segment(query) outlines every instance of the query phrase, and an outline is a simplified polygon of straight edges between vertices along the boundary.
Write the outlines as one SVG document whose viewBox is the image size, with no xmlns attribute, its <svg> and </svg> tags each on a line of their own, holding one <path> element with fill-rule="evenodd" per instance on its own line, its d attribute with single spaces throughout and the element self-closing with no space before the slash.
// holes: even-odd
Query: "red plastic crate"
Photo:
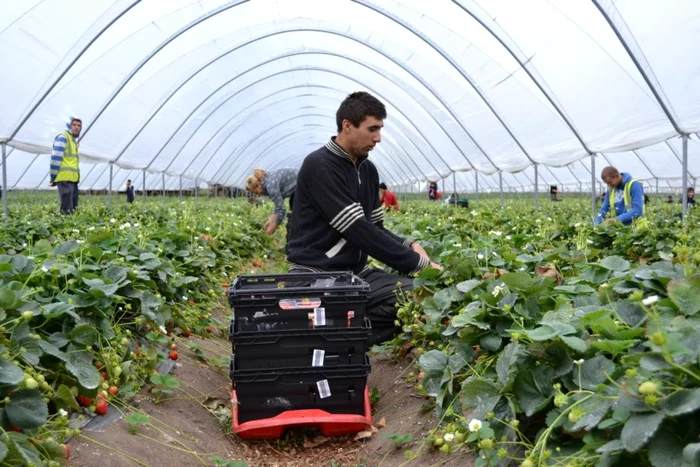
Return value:
<svg viewBox="0 0 700 467">
<path fill-rule="evenodd" d="M 306 427 L 318 428 L 324 436 L 329 437 L 346 435 L 359 432 L 372 423 L 371 407 L 368 387 L 365 387 L 365 415 L 343 414 L 333 414 L 318 409 L 296 410 L 287 411 L 271 418 L 250 421 L 240 424 L 238 422 L 238 409 L 237 398 L 235 389 L 232 393 L 233 408 L 232 421 L 233 432 L 243 439 L 280 439 L 286 430 L 293 428 Z"/>
</svg>

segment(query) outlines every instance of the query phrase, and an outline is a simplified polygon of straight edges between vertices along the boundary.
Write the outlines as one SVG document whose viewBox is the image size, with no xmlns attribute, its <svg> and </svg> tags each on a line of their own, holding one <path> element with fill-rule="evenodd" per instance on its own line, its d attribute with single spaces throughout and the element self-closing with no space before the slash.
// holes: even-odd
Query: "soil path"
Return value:
<svg viewBox="0 0 700 467">
<path fill-rule="evenodd" d="M 67 465 L 78 467 L 98 466 L 111 467 L 131 466 L 176 467 L 210 465 L 233 467 L 360 467 L 425 467 L 429 466 L 468 467 L 472 465 L 472 457 L 468 452 L 446 455 L 431 451 L 421 442 L 437 421 L 428 402 L 418 395 L 405 380 L 416 364 L 408 358 L 397 361 L 386 354 L 372 356 L 372 371 L 368 380 L 369 387 L 378 390 L 379 400 L 374 407 L 374 422 L 377 431 L 363 440 L 356 440 L 355 436 L 327 439 L 308 431 L 294 431 L 279 441 L 242 441 L 231 433 L 230 380 L 228 370 L 231 348 L 228 338 L 228 325 L 223 325 L 210 336 L 178 339 L 179 358 L 168 371 L 180 384 L 171 394 L 162 396 L 161 400 L 147 389 L 117 406 L 111 406 L 109 417 L 97 417 L 84 427 L 82 435 L 71 440 L 71 456 Z M 148 424 L 130 426 L 123 417 L 136 412 L 148 416 Z M 398 449 L 386 435 L 411 435 L 411 441 Z M 223 324 L 228 322 L 227 308 L 222 305 L 215 313 Z M 410 450 L 415 458 L 407 457 L 405 450 Z"/>
</svg>

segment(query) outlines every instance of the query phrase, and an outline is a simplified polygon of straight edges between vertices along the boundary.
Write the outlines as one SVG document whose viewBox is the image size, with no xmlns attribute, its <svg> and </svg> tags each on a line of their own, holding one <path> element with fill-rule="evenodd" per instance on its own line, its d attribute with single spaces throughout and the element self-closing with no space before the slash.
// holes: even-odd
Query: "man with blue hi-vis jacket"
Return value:
<svg viewBox="0 0 700 467">
<path fill-rule="evenodd" d="M 77 207 L 78 203 L 78 185 L 80 181 L 78 146 L 79 144 L 78 140 L 82 127 L 82 122 L 79 118 L 71 116 L 66 124 L 67 130 L 56 136 L 54 140 L 50 164 L 50 177 L 49 186 L 56 186 L 58 190 L 62 214 L 72 214 Z"/>
<path fill-rule="evenodd" d="M 615 167 L 609 166 L 603 169 L 601 176 L 604 183 L 608 186 L 608 190 L 599 213 L 593 222 L 597 225 L 603 222 L 620 222 L 625 225 L 630 225 L 637 219 L 643 219 L 645 215 L 645 211 L 643 185 L 640 181 L 634 179 L 627 173 L 620 173 Z"/>
</svg>

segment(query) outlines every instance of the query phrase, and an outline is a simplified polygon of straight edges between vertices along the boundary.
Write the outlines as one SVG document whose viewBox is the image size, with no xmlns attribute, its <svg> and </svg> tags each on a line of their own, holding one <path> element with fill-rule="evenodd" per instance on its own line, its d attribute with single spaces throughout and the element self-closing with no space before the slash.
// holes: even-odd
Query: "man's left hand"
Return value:
<svg viewBox="0 0 700 467">
<path fill-rule="evenodd" d="M 618 222 L 620 221 L 616 218 L 610 218 L 606 220 L 605 219 L 605 223 L 613 223 Z"/>
<path fill-rule="evenodd" d="M 411 249 L 422 256 L 428 258 L 428 256 L 426 252 L 422 246 L 418 243 L 414 241 L 411 245 Z"/>
</svg>

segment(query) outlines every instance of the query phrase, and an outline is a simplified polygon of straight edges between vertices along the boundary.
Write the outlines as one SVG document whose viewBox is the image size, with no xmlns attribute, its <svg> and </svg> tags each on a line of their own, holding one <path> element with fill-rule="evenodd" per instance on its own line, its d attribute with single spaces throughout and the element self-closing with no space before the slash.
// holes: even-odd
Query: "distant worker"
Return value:
<svg viewBox="0 0 700 467">
<path fill-rule="evenodd" d="M 130 179 L 126 181 L 126 199 L 128 203 L 133 203 L 135 198 L 134 185 L 133 187 L 132 183 Z"/>
<path fill-rule="evenodd" d="M 62 214 L 72 214 L 78 206 L 78 185 L 80 180 L 78 147 L 79 143 L 78 139 L 82 128 L 82 122 L 79 118 L 72 116 L 66 124 L 67 130 L 55 137 L 50 163 L 50 177 L 49 186 L 57 186 Z"/>
<path fill-rule="evenodd" d="M 557 196 L 559 192 L 558 187 L 557 185 L 550 185 L 550 200 L 553 201 L 561 201 Z"/>
<path fill-rule="evenodd" d="M 639 181 L 634 179 L 627 173 L 621 173 L 614 167 L 609 166 L 604 168 L 601 174 L 601 178 L 608 187 L 608 191 L 599 213 L 594 222 L 597 225 L 604 221 L 607 222 L 621 222 L 625 225 L 630 225 L 633 221 L 644 217 L 645 213 L 643 184 Z M 611 212 L 614 206 L 614 214 Z M 604 219 L 609 215 L 608 219 Z"/>
<path fill-rule="evenodd" d="M 694 207 L 696 204 L 694 197 L 694 188 L 690 186 L 687 190 L 687 205 L 690 206 Z M 679 201 L 679 204 L 682 204 L 683 200 L 682 196 Z"/>
<path fill-rule="evenodd" d="M 667 200 L 666 198 L 666 203 L 670 204 L 674 203 L 674 200 L 672 195 L 668 195 Z M 682 203 L 682 200 L 681 201 Z"/>
<path fill-rule="evenodd" d="M 430 181 L 429 184 L 428 193 L 430 201 L 431 200 L 437 200 L 438 198 L 438 187 L 437 182 Z"/>
<path fill-rule="evenodd" d="M 258 195 L 268 195 L 275 204 L 275 209 L 273 213 L 266 222 L 264 226 L 265 233 L 271 235 L 275 232 L 279 225 L 283 223 L 286 217 L 288 219 L 287 232 L 287 242 L 289 237 L 289 222 L 293 205 L 296 188 L 298 169 L 294 168 L 284 168 L 268 173 L 262 169 L 255 169 L 254 174 L 247 179 L 245 189 L 249 192 Z M 290 210 L 287 215 L 284 199 L 289 198 Z"/>
<path fill-rule="evenodd" d="M 468 208 L 469 206 L 469 202 L 468 198 L 460 198 L 459 194 L 457 193 L 452 193 L 449 198 L 444 201 L 446 205 L 447 204 L 455 206 L 459 206 L 464 208 Z"/>
<path fill-rule="evenodd" d="M 379 184 L 380 198 L 380 203 L 384 208 L 388 210 L 392 208 L 398 212 L 399 210 L 399 204 L 397 199 L 394 193 L 388 190 L 387 185 L 383 182 Z"/>
</svg>

